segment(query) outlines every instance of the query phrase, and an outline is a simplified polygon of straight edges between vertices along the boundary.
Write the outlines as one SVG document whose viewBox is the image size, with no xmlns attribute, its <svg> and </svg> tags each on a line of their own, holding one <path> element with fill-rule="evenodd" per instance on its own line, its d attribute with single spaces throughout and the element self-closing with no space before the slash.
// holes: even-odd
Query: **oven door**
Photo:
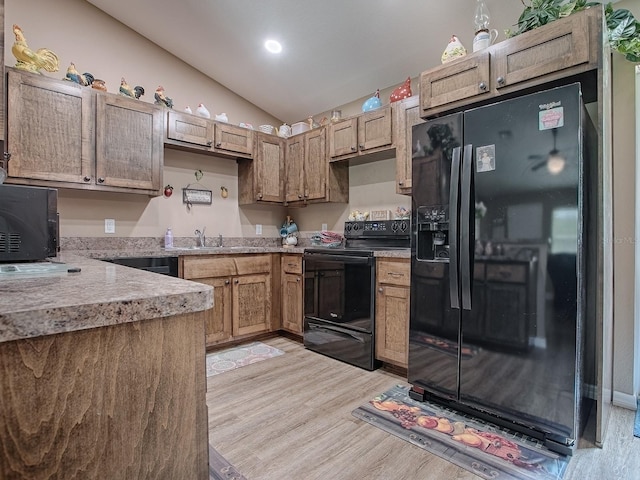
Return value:
<svg viewBox="0 0 640 480">
<path fill-rule="evenodd" d="M 375 266 L 373 255 L 363 256 L 346 254 L 310 253 L 304 252 L 304 264 L 305 288 L 304 293 L 305 317 L 326 321 L 337 324 L 345 328 L 350 328 L 369 333 L 373 333 L 374 313 Z"/>
</svg>

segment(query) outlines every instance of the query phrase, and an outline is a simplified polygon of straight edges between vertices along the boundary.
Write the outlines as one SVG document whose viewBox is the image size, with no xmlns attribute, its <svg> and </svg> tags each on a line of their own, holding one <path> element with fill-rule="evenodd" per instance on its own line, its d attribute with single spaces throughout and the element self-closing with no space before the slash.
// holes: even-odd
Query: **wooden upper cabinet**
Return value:
<svg viewBox="0 0 640 480">
<path fill-rule="evenodd" d="M 391 150 L 394 146 L 393 141 L 392 118 L 393 118 L 391 104 L 378 109 L 336 122 L 329 126 L 329 153 L 332 161 L 363 155 L 367 155 L 378 152 Z"/>
<path fill-rule="evenodd" d="M 307 201 L 322 200 L 327 198 L 327 188 L 326 190 L 328 161 L 326 153 L 326 128 L 321 128 L 305 133 L 304 178 L 305 187 L 304 196 Z"/>
<path fill-rule="evenodd" d="M 285 139 L 272 135 L 265 134 L 260 132 L 255 132 L 254 160 L 238 158 L 238 176 L 239 196 L 238 200 L 240 205 L 259 203 L 284 203 L 284 173 Z"/>
<path fill-rule="evenodd" d="M 305 155 L 305 135 L 297 135 L 288 139 L 286 143 L 285 166 L 285 202 L 296 202 L 304 200 L 304 187 L 305 175 L 304 169 Z"/>
<path fill-rule="evenodd" d="M 96 139 L 96 170 L 97 182 L 106 186 L 146 190 L 160 190 L 162 186 L 163 144 L 163 111 L 153 105 L 122 96 L 97 94 Z"/>
<path fill-rule="evenodd" d="M 491 100 L 498 96 L 512 93 L 597 69 L 603 40 L 603 8 L 599 6 L 581 11 L 493 45 L 488 48 L 426 71 L 420 75 L 420 96 L 421 116 L 426 118 L 476 103 Z"/>
<path fill-rule="evenodd" d="M 63 188 L 101 190 L 157 195 L 161 194 L 163 155 L 163 130 L 164 122 L 162 110 L 155 106 L 141 101 L 104 93 L 66 81 L 61 81 L 31 73 L 8 69 L 8 129 L 7 150 L 11 156 L 8 165 L 8 182 Z"/>
<path fill-rule="evenodd" d="M 95 182 L 94 105 L 95 97 L 90 90 L 69 82 L 54 81 L 44 76 L 9 70 L 7 86 L 8 90 L 7 109 L 7 150 L 11 155 L 8 165 L 8 173 L 9 181 L 16 179 L 51 181 L 89 185 Z"/>
<path fill-rule="evenodd" d="M 0 70 L 3 79 L 5 78 L 4 73 L 4 0 L 0 0 Z M 0 141 L 4 141 L 5 137 L 5 86 L 4 79 L 0 84 Z M 0 155 L 0 166 L 4 166 L 4 159 Z"/>
<path fill-rule="evenodd" d="M 213 122 L 205 118 L 186 113 L 169 110 L 167 113 L 167 139 L 169 143 L 176 142 L 177 145 L 186 145 L 206 150 L 210 150 L 213 144 Z"/>
<path fill-rule="evenodd" d="M 226 153 L 235 156 L 250 158 L 253 156 L 253 145 L 254 131 L 245 128 L 225 123 L 214 122 L 214 146 L 216 152 Z"/>
<path fill-rule="evenodd" d="M 457 101 L 468 100 L 478 96 L 488 95 L 490 91 L 490 55 L 488 51 L 482 51 L 471 55 L 463 57 L 421 73 L 420 78 L 420 98 L 422 110 L 428 112 L 438 107 Z"/>
<path fill-rule="evenodd" d="M 412 126 L 425 122 L 420 115 L 419 96 L 416 95 L 398 102 L 395 105 L 395 122 L 394 127 L 396 131 L 395 135 L 396 143 L 396 193 L 410 195 L 412 190 Z"/>
</svg>

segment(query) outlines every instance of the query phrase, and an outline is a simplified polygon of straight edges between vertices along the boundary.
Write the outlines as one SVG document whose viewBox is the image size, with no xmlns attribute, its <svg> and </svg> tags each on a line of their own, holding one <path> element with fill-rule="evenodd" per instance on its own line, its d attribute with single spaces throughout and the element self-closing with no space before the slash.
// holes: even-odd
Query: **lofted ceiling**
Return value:
<svg viewBox="0 0 640 480">
<path fill-rule="evenodd" d="M 374 93 L 377 88 L 381 89 L 402 83 L 408 76 L 416 77 L 420 72 L 441 64 L 440 57 L 452 34 L 456 34 L 470 53 L 474 31 L 473 20 L 476 0 L 268 0 L 187 0 L 175 1 L 139 0 L 86 0 L 169 52 L 280 120 L 294 122 Z M 519 0 L 484 0 L 491 13 L 491 27 L 499 31 L 498 41 L 505 39 L 504 29 L 513 28 L 524 7 Z M 262 45 L 267 38 L 275 38 L 284 45 L 281 55 L 269 54 Z"/>
</svg>

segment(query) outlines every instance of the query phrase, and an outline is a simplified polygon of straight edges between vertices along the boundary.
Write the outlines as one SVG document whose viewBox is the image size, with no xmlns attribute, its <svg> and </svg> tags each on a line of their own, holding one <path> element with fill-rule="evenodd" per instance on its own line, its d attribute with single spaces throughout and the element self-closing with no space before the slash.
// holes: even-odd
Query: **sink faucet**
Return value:
<svg viewBox="0 0 640 480">
<path fill-rule="evenodd" d="M 218 247 L 223 247 L 223 238 L 222 234 L 219 234 L 218 239 Z"/>
<path fill-rule="evenodd" d="M 206 239 L 205 235 L 205 231 L 206 227 L 203 227 L 202 232 L 198 229 L 195 230 L 194 234 L 198 236 L 197 242 L 197 246 L 200 247 L 205 247 Z"/>
</svg>

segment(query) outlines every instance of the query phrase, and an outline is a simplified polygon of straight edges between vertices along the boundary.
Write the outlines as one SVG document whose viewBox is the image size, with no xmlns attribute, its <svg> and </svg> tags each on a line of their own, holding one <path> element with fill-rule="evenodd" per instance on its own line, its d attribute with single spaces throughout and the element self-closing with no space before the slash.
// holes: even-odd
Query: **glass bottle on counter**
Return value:
<svg viewBox="0 0 640 480">
<path fill-rule="evenodd" d="M 167 228 L 164 239 L 164 244 L 165 248 L 173 248 L 173 236 L 171 228 Z"/>
</svg>

